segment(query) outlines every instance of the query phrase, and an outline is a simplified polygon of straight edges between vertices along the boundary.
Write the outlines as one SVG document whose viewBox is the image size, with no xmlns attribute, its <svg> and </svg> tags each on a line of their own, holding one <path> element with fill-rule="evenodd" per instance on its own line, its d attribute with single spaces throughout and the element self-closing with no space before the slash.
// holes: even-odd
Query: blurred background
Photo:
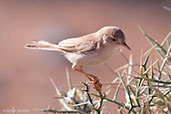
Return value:
<svg viewBox="0 0 171 114">
<path fill-rule="evenodd" d="M 171 0 L 144 0 L 140 1 L 136 0 L 89 0 L 71 0 L 67 1 L 61 0 L 0 0 L 0 78 L 0 113 L 8 113 L 4 110 L 13 108 L 18 109 L 28 109 L 28 113 L 35 114 L 39 114 L 44 113 L 35 111 L 34 109 L 38 109 L 47 108 L 48 106 L 56 108 L 61 108 L 56 99 L 54 101 L 55 91 L 48 77 L 52 77 L 58 86 L 64 90 L 68 90 L 66 78 L 65 68 L 68 67 L 72 80 L 73 84 L 79 84 L 88 80 L 82 74 L 72 71 L 70 63 L 61 55 L 53 52 L 23 49 L 24 45 L 34 40 L 46 40 L 52 43 L 56 43 L 63 39 L 75 37 L 94 32 L 107 25 L 115 25 L 123 29 L 126 35 L 128 45 L 132 48 L 131 52 L 124 48 L 123 49 L 125 55 L 133 54 L 133 62 L 138 64 L 142 48 L 145 52 L 150 46 L 145 38 L 138 28 L 139 25 L 143 27 L 148 34 L 160 42 L 161 42 L 171 29 L 171 14 L 162 7 L 164 6 L 171 7 Z M 102 82 L 109 82 L 116 77 L 103 65 L 103 66 L 85 68 L 86 72 L 92 73 L 100 77 Z M 111 68 L 115 69 L 127 63 L 120 53 L 116 51 L 111 59 L 107 63 Z M 116 113 L 116 112 L 113 108 L 111 112 Z"/>
</svg>

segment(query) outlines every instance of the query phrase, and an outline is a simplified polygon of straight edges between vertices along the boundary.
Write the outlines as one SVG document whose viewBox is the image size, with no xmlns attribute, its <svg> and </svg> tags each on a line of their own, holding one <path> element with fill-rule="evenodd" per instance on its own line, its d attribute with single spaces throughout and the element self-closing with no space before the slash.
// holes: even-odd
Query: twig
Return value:
<svg viewBox="0 0 171 114">
<path fill-rule="evenodd" d="M 90 103 L 93 107 L 94 109 L 95 106 L 91 97 L 89 93 L 89 87 L 87 83 L 85 83 L 81 82 L 85 85 L 85 89 L 82 91 L 85 91 L 87 93 L 88 99 Z"/>
<path fill-rule="evenodd" d="M 73 87 L 72 88 L 72 83 L 70 75 L 67 67 L 65 68 L 66 72 L 66 74 L 68 85 L 70 91 Z"/>
<path fill-rule="evenodd" d="M 89 93 L 89 87 L 87 83 L 82 83 L 85 85 L 85 89 L 84 90 L 87 94 L 89 101 L 95 111 L 99 114 L 100 114 L 103 102 L 103 101 L 106 96 L 102 94 L 101 90 L 99 88 L 98 92 L 100 99 L 100 104 L 98 108 L 96 108 L 91 97 Z"/>
<path fill-rule="evenodd" d="M 43 112 L 51 112 L 55 114 L 58 113 L 78 113 L 80 112 L 74 111 L 66 111 L 53 109 L 44 109 Z"/>
<path fill-rule="evenodd" d="M 50 80 L 55 90 L 57 95 L 59 96 L 63 96 L 62 95 L 59 89 L 56 85 L 53 79 L 51 78 L 53 77 L 49 77 Z"/>
</svg>

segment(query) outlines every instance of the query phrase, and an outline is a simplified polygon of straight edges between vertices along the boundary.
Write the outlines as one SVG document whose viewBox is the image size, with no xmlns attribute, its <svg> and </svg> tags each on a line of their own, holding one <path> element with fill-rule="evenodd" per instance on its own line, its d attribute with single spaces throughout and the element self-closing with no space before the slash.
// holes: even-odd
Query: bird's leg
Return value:
<svg viewBox="0 0 171 114">
<path fill-rule="evenodd" d="M 80 68 L 73 67 L 73 70 L 76 71 L 83 73 L 90 81 L 98 81 L 98 78 L 96 76 L 89 74 L 85 72 L 84 73 L 83 67 L 78 67 Z"/>
<path fill-rule="evenodd" d="M 80 68 L 79 66 L 79 69 L 76 68 L 73 70 L 83 73 L 90 81 L 95 80 L 97 80 L 89 74 L 85 72 L 84 71 L 81 66 Z"/>
<path fill-rule="evenodd" d="M 83 73 L 91 82 L 94 86 L 94 88 L 98 91 L 101 89 L 102 85 L 99 81 L 99 79 L 95 76 L 91 74 L 89 74 L 85 72 L 84 71 L 82 66 L 78 68 L 75 67 L 77 66 L 73 66 L 72 68 L 75 72 L 76 71 Z"/>
</svg>

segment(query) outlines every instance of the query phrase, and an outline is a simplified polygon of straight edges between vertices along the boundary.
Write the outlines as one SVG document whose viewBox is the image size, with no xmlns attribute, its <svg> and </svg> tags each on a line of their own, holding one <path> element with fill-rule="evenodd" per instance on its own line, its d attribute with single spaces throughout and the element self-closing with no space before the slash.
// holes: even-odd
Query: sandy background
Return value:
<svg viewBox="0 0 171 114">
<path fill-rule="evenodd" d="M 50 75 L 55 80 L 58 86 L 66 90 L 68 89 L 66 85 L 67 83 L 65 75 L 65 67 L 68 67 L 70 73 L 74 84 L 78 84 L 83 81 L 87 80 L 86 78 L 71 69 L 71 64 L 60 55 L 54 52 L 28 50 L 23 48 L 24 44 L 31 42 L 33 40 L 46 40 L 50 42 L 55 43 L 63 39 L 71 37 L 76 37 L 96 31 L 102 27 L 108 25 L 116 25 L 123 29 L 127 38 L 127 42 L 132 49 L 131 53 L 133 53 L 134 63 L 138 63 L 141 51 L 141 49 L 146 50 L 150 47 L 143 35 L 138 28 L 138 25 L 142 26 L 151 36 L 161 42 L 163 39 L 171 29 L 171 13 L 162 8 L 162 6 L 171 7 L 171 0 L 144 0 L 140 1 L 136 0 L 98 0 L 90 1 L 86 0 L 84 1 L 72 0 L 68 1 L 48 0 L 0 0 L 0 74 L 0 114 L 8 114 L 3 110 L 14 108 L 23 110 L 28 109 L 30 114 L 41 114 L 42 112 L 33 111 L 33 109 L 38 109 L 45 108 L 49 105 L 51 107 L 60 107 L 57 101 L 52 98 L 55 96 L 55 91 L 49 80 Z M 99 67 L 86 68 L 86 71 L 97 75 L 101 78 L 102 82 L 108 82 L 115 78 L 113 74 L 103 66 L 97 66 Z M 127 63 L 119 53 L 114 53 L 114 56 L 106 63 L 114 69 L 115 69 Z M 130 52 L 124 48 L 123 49 L 125 54 L 128 56 Z M 112 109 L 112 113 L 116 113 L 116 109 Z M 21 112 L 18 114 L 26 114 L 26 112 Z"/>
</svg>

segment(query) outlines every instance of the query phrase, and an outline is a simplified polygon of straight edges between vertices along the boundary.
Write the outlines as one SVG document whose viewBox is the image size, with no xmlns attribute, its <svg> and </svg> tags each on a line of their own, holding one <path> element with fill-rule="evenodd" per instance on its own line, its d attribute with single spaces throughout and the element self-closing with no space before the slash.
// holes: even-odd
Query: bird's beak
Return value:
<svg viewBox="0 0 171 114">
<path fill-rule="evenodd" d="M 124 42 L 122 45 L 128 49 L 131 50 L 131 48 Z"/>
</svg>

